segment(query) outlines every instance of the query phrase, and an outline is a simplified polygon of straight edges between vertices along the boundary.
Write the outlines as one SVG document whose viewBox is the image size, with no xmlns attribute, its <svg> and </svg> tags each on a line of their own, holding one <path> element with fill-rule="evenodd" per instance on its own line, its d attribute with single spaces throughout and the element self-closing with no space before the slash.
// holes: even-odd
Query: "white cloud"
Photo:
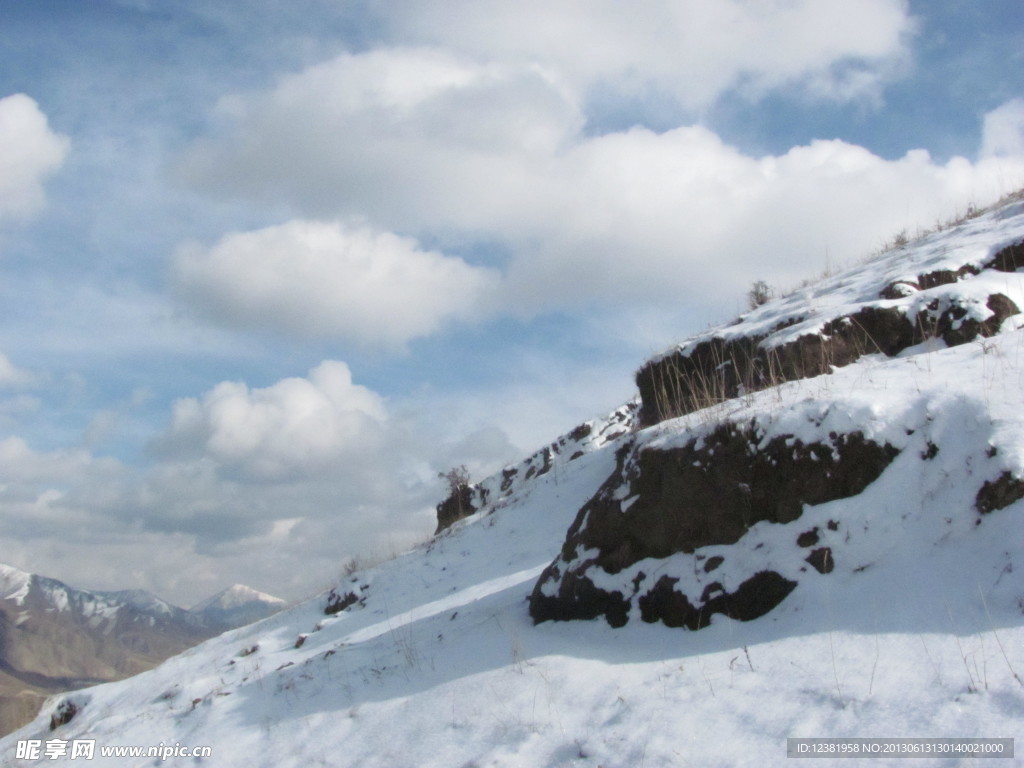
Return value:
<svg viewBox="0 0 1024 768">
<path fill-rule="evenodd" d="M 560 172 L 570 205 L 560 211 L 563 224 L 536 249 L 521 248 L 508 273 L 508 284 L 516 303 L 537 302 L 539 311 L 563 305 L 569 293 L 589 303 L 671 306 L 680 302 L 706 302 L 707 308 L 722 304 L 759 276 L 784 286 L 816 275 L 830 258 L 833 267 L 867 255 L 898 231 L 933 224 L 937 216 L 952 214 L 970 201 L 991 200 L 1024 181 L 1024 154 L 972 162 L 960 157 L 938 164 L 924 150 L 913 151 L 896 160 L 886 160 L 859 146 L 836 140 L 811 142 L 778 156 L 752 157 L 722 142 L 714 133 L 696 126 L 657 134 L 643 128 L 581 142 L 561 163 Z"/>
<path fill-rule="evenodd" d="M 113 459 L 94 456 L 87 451 L 77 449 L 42 452 L 33 450 L 23 438 L 11 436 L 0 440 L 0 502 L 11 531 L 17 531 L 27 538 L 58 536 L 66 536 L 69 530 L 79 530 L 79 526 L 88 525 L 94 513 L 107 514 L 119 496 L 130 473 L 121 463 Z"/>
<path fill-rule="evenodd" d="M 308 336 L 343 338 L 366 344 L 400 345 L 409 340 L 434 333 L 444 321 L 474 316 L 497 279 L 491 270 L 470 266 L 462 260 L 419 248 L 415 241 L 389 233 L 331 223 L 299 220 L 261 230 L 227 235 L 209 249 L 192 243 L 179 248 L 173 260 L 173 278 L 180 292 L 208 314 L 233 324 L 274 328 Z"/>
<path fill-rule="evenodd" d="M 53 132 L 49 127 L 47 119 L 33 99 L 22 93 L 0 98 L 0 220 L 24 220 L 38 213 L 46 202 L 42 182 L 62 165 L 70 145 L 69 138 Z"/>
<path fill-rule="evenodd" d="M 509 66 L 481 63 L 431 49 L 382 49 L 356 55 L 347 54 L 283 79 L 268 93 L 226 98 L 218 109 L 224 132 L 195 144 L 185 157 L 180 171 L 196 184 L 217 191 L 295 201 L 306 215 L 323 218 L 372 214 L 374 221 L 402 222 L 385 228 L 403 232 L 432 226 L 487 227 L 511 205 L 521 206 L 553 155 L 573 142 L 584 121 L 572 94 L 552 74 L 536 66 Z"/>
<path fill-rule="evenodd" d="M 981 156 L 986 157 L 1013 156 L 1024 156 L 1024 99 L 1017 98 L 1010 100 L 984 116 L 982 130 L 982 139 Z"/>
<path fill-rule="evenodd" d="M 839 0 L 771 0 L 763 3 L 738 0 L 639 0 L 626 4 L 612 0 L 571 0 L 555 3 L 531 0 L 511 4 L 498 0 L 482 0 L 471 3 L 443 0 L 428 4 L 407 0 L 389 5 L 387 23 L 398 40 L 442 46 L 478 58 L 539 64 L 560 74 L 581 92 L 597 87 L 608 87 L 625 94 L 653 87 L 692 109 L 704 108 L 728 90 L 741 84 L 752 96 L 786 84 L 809 84 L 815 95 L 836 98 L 854 98 L 876 89 L 895 61 L 902 59 L 914 25 L 904 0 L 863 0 L 855 4 Z"/>
<path fill-rule="evenodd" d="M 250 388 L 242 382 L 223 382 L 199 398 L 184 398 L 175 403 L 169 429 L 157 446 L 172 455 L 208 458 L 232 475 L 258 481 L 279 481 L 319 475 L 351 456 L 373 452 L 379 443 L 386 414 L 382 399 L 370 390 L 354 383 L 348 366 L 339 361 L 325 361 L 309 372 L 308 378 L 287 378 L 265 388 Z"/>
<path fill-rule="evenodd" d="M 285 79 L 268 93 L 233 98 L 223 136 L 197 146 L 187 161 L 194 180 L 248 194 L 255 191 L 308 213 L 363 215 L 373 226 L 443 243 L 498 243 L 507 259 L 497 292 L 494 275 L 433 254 L 423 276 L 406 282 L 401 271 L 371 284 L 367 295 L 394 296 L 391 305 L 363 302 L 347 288 L 362 268 L 325 256 L 356 236 L 351 230 L 304 223 L 228 238 L 208 252 L 180 251 L 179 274 L 206 306 L 237 320 L 278 322 L 290 327 L 388 343 L 432 332 L 444 316 L 474 316 L 451 296 L 489 296 L 488 310 L 524 315 L 603 308 L 692 304 L 708 310 L 732 301 L 757 277 L 784 286 L 869 253 L 900 230 L 928 225 L 973 203 L 994 199 L 1024 181 L 1024 154 L 1016 151 L 1018 107 L 1015 101 L 987 117 L 987 154 L 975 163 L 959 157 L 941 164 L 919 149 L 893 161 L 841 140 L 818 140 L 776 156 L 755 157 L 727 144 L 708 128 L 687 125 L 660 133 L 641 127 L 596 136 L 585 134 L 576 95 L 551 62 L 512 64 L 510 51 L 500 65 L 422 49 L 385 49 L 345 56 Z M 905 32 L 903 3 L 879 2 L 863 6 L 864 18 L 844 19 L 834 3 L 724 4 L 747 25 L 784 28 L 810 52 L 814 29 L 826 37 L 850 34 L 881 56 Z M 397 263 L 424 264 L 410 240 L 401 247 L 379 246 Z M 837 42 L 799 60 L 821 62 L 818 74 L 836 72 L 826 50 L 846 50 Z M 771 76 L 811 71 L 769 51 L 765 60 L 780 59 Z M 470 287 L 441 293 L 440 265 Z M 612 5 L 597 5 L 599 24 L 611 25 Z M 724 11 L 697 2 L 687 8 L 717 16 Z M 475 9 L 457 22 L 475 28 Z M 871 27 L 877 26 L 883 42 L 871 41 Z M 372 312 L 377 305 L 391 308 L 380 318 Z M 315 254 L 306 265 L 292 254 Z M 622 19 L 625 40 L 633 23 Z"/>
</svg>

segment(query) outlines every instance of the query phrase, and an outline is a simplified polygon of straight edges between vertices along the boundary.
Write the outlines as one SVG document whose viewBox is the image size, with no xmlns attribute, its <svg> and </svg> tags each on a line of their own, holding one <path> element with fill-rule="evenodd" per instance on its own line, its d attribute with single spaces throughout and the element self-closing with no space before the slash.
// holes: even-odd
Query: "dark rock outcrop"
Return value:
<svg viewBox="0 0 1024 768">
<path fill-rule="evenodd" d="M 1005 471 L 994 481 L 986 481 L 977 494 L 975 505 L 978 511 L 985 514 L 1004 508 L 1024 497 L 1024 479 L 1016 477 L 1011 472 Z"/>
<path fill-rule="evenodd" d="M 875 480 L 899 452 L 895 447 L 870 441 L 862 433 L 831 434 L 824 441 L 806 444 L 790 434 L 767 437 L 755 422 L 742 425 L 726 423 L 675 448 L 657 448 L 632 441 L 619 449 L 617 469 L 580 511 L 569 530 L 560 555 L 541 575 L 529 600 L 533 621 L 587 619 L 603 615 L 614 626 L 625 624 L 634 600 L 644 619 L 697 629 L 706 625 L 714 612 L 745 620 L 763 615 L 783 600 L 796 583 L 770 570 L 753 574 L 731 593 L 713 582 L 696 603 L 673 588 L 679 579 L 663 576 L 652 587 L 641 572 L 620 590 L 608 589 L 607 575 L 615 575 L 647 558 L 664 559 L 678 553 L 694 553 L 704 547 L 734 544 L 759 522 L 785 524 L 799 519 L 805 506 L 857 495 Z M 832 550 L 821 547 L 802 555 L 820 574 L 832 571 Z M 796 543 L 805 548 L 818 543 L 817 530 L 799 533 Z M 705 574 L 721 566 L 721 555 L 705 560 Z"/>
<path fill-rule="evenodd" d="M 727 593 L 717 584 L 705 592 L 705 599 L 700 606 L 693 606 L 686 596 L 672 589 L 679 580 L 668 576 L 662 576 L 652 589 L 638 599 L 642 620 L 651 623 L 659 621 L 670 627 L 684 627 L 691 630 L 698 630 L 708 625 L 713 614 L 720 613 L 736 620 L 749 621 L 764 615 L 781 602 L 797 586 L 796 582 L 788 580 L 773 571 L 761 571 L 745 581 L 732 593 Z"/>
<path fill-rule="evenodd" d="M 59 703 L 55 710 L 51 715 L 50 722 L 50 730 L 52 731 L 63 725 L 71 722 L 79 710 L 78 706 L 72 699 L 65 699 Z"/>
<path fill-rule="evenodd" d="M 324 610 L 324 615 L 333 615 L 344 610 L 358 602 L 360 598 L 353 592 L 340 593 L 334 589 L 329 592 Z"/>
<path fill-rule="evenodd" d="M 1007 245 L 994 254 L 994 255 L 986 264 L 986 266 L 1003 272 L 1013 272 L 1020 268 L 1024 268 L 1024 240 Z"/>
<path fill-rule="evenodd" d="M 467 483 L 462 483 L 450 491 L 449 496 L 436 507 L 437 525 L 435 535 L 456 522 L 476 512 L 478 508 L 474 498 L 480 494 L 480 490 Z"/>
<path fill-rule="evenodd" d="M 772 334 L 707 338 L 684 351 L 680 349 L 646 363 L 635 375 L 641 398 L 640 422 L 643 427 L 702 409 L 735 397 L 790 381 L 830 373 L 833 368 L 847 366 L 865 355 L 879 353 L 892 356 L 929 338 L 940 338 L 950 347 L 995 334 L 1005 319 L 1020 312 L 1013 300 L 998 292 L 987 297 L 985 313 L 976 312 L 975 301 L 965 297 L 940 295 L 915 310 L 902 306 L 867 305 L 856 312 L 830 320 L 816 332 L 804 334 L 787 343 L 769 344 Z M 909 293 L 917 291 L 918 285 L 899 283 Z M 933 274 L 927 277 L 938 285 L 946 284 Z M 979 313 L 988 315 L 984 320 L 974 319 Z M 947 279 L 956 282 L 955 272 Z"/>
</svg>

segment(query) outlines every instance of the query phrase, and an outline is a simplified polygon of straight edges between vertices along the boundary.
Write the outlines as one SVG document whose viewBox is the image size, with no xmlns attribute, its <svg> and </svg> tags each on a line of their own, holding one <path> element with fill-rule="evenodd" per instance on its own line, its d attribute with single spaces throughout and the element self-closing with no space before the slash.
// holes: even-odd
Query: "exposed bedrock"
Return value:
<svg viewBox="0 0 1024 768">
<path fill-rule="evenodd" d="M 769 337 L 787 326 L 781 325 L 768 334 L 724 338 L 717 335 L 700 342 L 685 352 L 678 350 L 646 363 L 635 375 L 642 402 L 640 420 L 643 427 L 692 412 L 738 396 L 793 380 L 821 375 L 856 361 L 864 355 L 879 353 L 892 356 L 929 338 L 940 338 L 950 347 L 997 333 L 1004 319 L 1021 311 L 1011 299 L 998 292 L 987 297 L 985 319 L 979 320 L 972 300 L 960 297 L 937 297 L 913 313 L 904 306 L 866 306 L 854 313 L 830 320 L 817 332 L 804 334 L 787 343 L 767 344 Z M 803 321 L 799 317 L 789 324 Z"/>
<path fill-rule="evenodd" d="M 449 496 L 436 506 L 436 515 L 437 521 L 436 534 L 449 527 L 456 522 L 476 512 L 479 504 L 481 507 L 486 498 L 479 488 L 475 488 L 467 483 L 460 483 L 450 492 Z"/>
<path fill-rule="evenodd" d="M 866 439 L 862 433 L 831 434 L 820 442 L 805 443 L 789 434 L 766 439 L 754 423 L 742 425 L 727 423 L 676 448 L 639 447 L 635 440 L 619 449 L 617 469 L 581 509 L 567 535 L 560 555 L 541 575 L 532 594 L 530 609 L 534 621 L 594 618 L 603 614 L 616 627 L 627 622 L 631 603 L 636 600 L 645 621 L 662 620 L 673 626 L 702 627 L 716 611 L 744 621 L 764 614 L 780 602 L 796 584 L 771 571 L 754 574 L 731 593 L 719 588 L 703 595 L 697 603 L 673 590 L 673 578 L 650 584 L 639 578 L 627 589 L 606 589 L 608 578 L 647 558 L 665 559 L 676 553 L 692 553 L 703 546 L 736 544 L 754 524 L 765 521 L 783 524 L 799 519 L 805 506 L 857 495 L 880 475 L 898 453 L 897 448 Z M 815 551 L 808 560 L 818 572 L 831 571 L 831 552 Z M 713 569 L 720 564 L 711 557 L 704 568 Z M 800 544 L 810 546 L 817 538 Z"/>
</svg>

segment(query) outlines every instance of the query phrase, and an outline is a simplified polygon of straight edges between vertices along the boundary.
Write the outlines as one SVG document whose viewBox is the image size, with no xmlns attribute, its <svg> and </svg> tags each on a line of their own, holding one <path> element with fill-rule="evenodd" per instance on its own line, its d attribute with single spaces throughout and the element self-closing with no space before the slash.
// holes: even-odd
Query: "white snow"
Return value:
<svg viewBox="0 0 1024 768">
<path fill-rule="evenodd" d="M 765 440 L 781 435 L 810 442 L 825 434 L 859 430 L 902 451 L 862 495 L 805 508 L 799 527 L 816 527 L 843 558 L 831 574 L 803 573 L 798 587 L 772 612 L 747 624 L 716 616 L 709 628 L 694 632 L 643 623 L 635 613 L 625 627 L 612 629 L 603 621 L 531 624 L 526 601 L 540 571 L 556 557 L 575 514 L 615 468 L 616 442 L 596 442 L 574 460 L 554 460 L 549 471 L 517 484 L 482 510 L 410 553 L 349 577 L 336 588 L 363 598 L 343 612 L 325 617 L 323 596 L 207 642 L 138 677 L 89 689 L 77 717 L 53 733 L 47 724 L 61 697 L 54 697 L 31 725 L 0 741 L 0 759 L 10 759 L 18 739 L 95 739 L 95 765 L 126 766 L 124 758 L 100 758 L 100 747 L 124 745 L 210 745 L 213 758 L 136 761 L 138 765 L 249 767 L 356 766 L 360 768 L 506 766 L 787 766 L 786 737 L 1012 737 L 1024 751 L 1024 499 L 982 515 L 974 508 L 977 489 L 1007 471 L 1024 478 L 1024 330 L 1008 320 L 999 336 L 948 349 L 929 344 L 892 359 L 872 355 L 827 376 L 784 384 L 645 430 L 637 439 L 661 448 L 684 443 L 726 419 L 756 422 Z M 927 239 L 898 258 L 892 253 L 750 316 L 766 329 L 808 307 L 847 308 L 897 276 L 984 259 L 1001 243 L 1024 232 L 1024 206 L 1018 205 Z M 793 545 L 792 527 L 760 522 L 738 544 L 642 563 L 609 578 L 609 586 L 640 570 L 698 571 L 695 555 L 731 554 L 714 578 L 728 589 Z M 1000 289 L 1024 307 L 1019 274 L 1009 274 Z M 964 759 L 912 760 L 913 766 L 973 764 Z M 707 579 L 677 586 L 698 594 Z M 876 759 L 870 766 L 903 765 L 903 760 Z M 922 458 L 930 443 L 940 447 L 934 457 Z M 70 760 L 16 761 L 25 766 Z"/>
<path fill-rule="evenodd" d="M 22 605 L 31 585 L 31 575 L 10 566 L 0 564 L 0 599 L 14 600 L 17 605 Z"/>
</svg>

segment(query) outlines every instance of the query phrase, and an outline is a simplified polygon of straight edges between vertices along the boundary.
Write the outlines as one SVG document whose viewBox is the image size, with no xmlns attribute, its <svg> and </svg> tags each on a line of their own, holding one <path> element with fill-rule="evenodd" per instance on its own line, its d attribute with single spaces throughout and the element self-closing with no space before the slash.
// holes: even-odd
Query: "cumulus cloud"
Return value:
<svg viewBox="0 0 1024 768">
<path fill-rule="evenodd" d="M 959 157 L 939 164 L 923 149 L 894 160 L 883 159 L 864 148 L 839 140 L 818 140 L 776 156 L 753 157 L 725 143 L 711 131 L 698 127 L 685 127 L 659 134 L 642 128 L 580 142 L 559 164 L 566 203 L 560 210 L 561 222 L 537 248 L 520 247 L 506 277 L 510 304 L 545 310 L 566 305 L 568 296 L 587 302 L 670 305 L 679 300 L 722 302 L 760 274 L 787 284 L 815 275 L 830 260 L 834 266 L 869 254 L 897 231 L 932 224 L 940 214 L 951 214 L 970 201 L 993 199 L 1024 180 L 1024 154 L 971 161 Z"/>
<path fill-rule="evenodd" d="M 22 220 L 32 217 L 40 211 L 46 201 L 42 182 L 62 165 L 70 146 L 69 138 L 51 131 L 46 117 L 33 99 L 23 93 L 0 98 L 0 222 Z"/>
<path fill-rule="evenodd" d="M 427 5 L 410 0 L 389 5 L 386 23 L 398 40 L 443 46 L 477 58 L 536 63 L 560 73 L 581 92 L 603 87 L 626 93 L 653 87 L 691 109 L 704 108 L 729 89 L 742 85 L 749 94 L 757 96 L 772 88 L 790 84 L 808 85 L 816 95 L 832 98 L 854 98 L 875 90 L 895 62 L 902 59 L 915 25 L 903 0 L 867 0 L 853 4 L 839 0 L 793 0 L 751 3 L 740 0 L 642 0 L 625 4 L 609 0 L 571 0 L 557 3 L 529 0 L 512 5 L 496 0 L 467 3 L 444 0 Z"/>
<path fill-rule="evenodd" d="M 173 278 L 180 292 L 206 313 L 235 325 L 268 327 L 308 336 L 342 338 L 365 344 L 400 345 L 413 338 L 429 335 L 447 320 L 474 316 L 496 280 L 490 269 L 472 266 L 460 259 L 421 249 L 414 240 L 371 229 L 318 221 L 298 220 L 277 226 L 226 236 L 210 248 L 191 243 L 178 248 L 173 260 Z"/>
<path fill-rule="evenodd" d="M 514 200 L 519 207 L 529 199 L 529 188 L 557 152 L 576 137 L 584 121 L 573 95 L 553 74 L 537 66 L 509 66 L 477 61 L 431 49 L 388 48 L 341 56 L 283 79 L 270 92 L 225 98 L 218 109 L 221 131 L 196 143 L 184 157 L 180 172 L 195 184 L 215 191 L 293 201 L 305 213 L 319 218 L 368 215 L 392 231 L 406 232 L 427 227 L 489 227 Z"/>
<path fill-rule="evenodd" d="M 490 310 L 526 315 L 638 304 L 717 306 L 742 293 L 752 280 L 767 275 L 785 285 L 871 252 L 898 231 L 932 223 L 972 202 L 996 198 L 1024 176 L 1024 154 L 1014 151 L 1015 103 L 988 116 L 988 153 L 975 162 L 959 157 L 940 164 L 920 149 L 890 160 L 842 140 L 818 140 L 775 156 L 753 156 L 727 144 L 706 126 L 683 126 L 660 133 L 640 126 L 595 136 L 583 130 L 580 107 L 565 79 L 537 64 L 497 66 L 424 49 L 384 49 L 346 56 L 287 78 L 269 92 L 234 98 L 225 135 L 197 146 L 188 161 L 195 180 L 232 187 L 240 195 L 255 190 L 308 212 L 358 213 L 378 227 L 440 242 L 497 242 L 505 258 L 498 292 L 488 291 Z M 277 316 L 304 327 L 343 327 L 323 320 L 314 308 L 331 305 L 297 289 L 288 296 L 306 295 L 301 306 L 266 304 L 263 317 Z M 238 256 L 234 267 L 217 271 L 221 292 L 252 291 Z M 475 285 L 495 286 L 494 278 L 444 259 Z M 395 323 L 411 318 L 394 338 L 410 337 L 414 327 L 438 327 L 398 312 Z M 497 93 L 491 109 L 478 119 L 474 105 Z M 220 264 L 216 248 L 198 264 Z M 268 260 L 256 258 L 254 275 L 263 275 Z M 879 3 L 870 7 L 893 10 L 899 4 Z M 293 281 L 281 267 L 281 287 Z M 221 311 L 239 313 L 225 300 Z M 516 119 L 519 105 L 530 119 Z M 812 14 L 807 5 L 786 5 Z M 191 263 L 185 251 L 178 264 Z"/>
<path fill-rule="evenodd" d="M 223 382 L 200 398 L 183 398 L 174 404 L 170 427 L 156 446 L 171 455 L 209 458 L 230 473 L 250 480 L 275 481 L 319 475 L 349 456 L 372 451 L 379 442 L 381 423 L 386 417 L 383 401 L 373 391 L 354 383 L 348 365 L 337 361 L 325 361 L 310 371 L 307 378 L 287 378 L 265 388 L 251 388 L 242 382 Z"/>
<path fill-rule="evenodd" d="M 1024 99 L 1017 98 L 1010 100 L 984 116 L 982 128 L 982 142 L 981 153 L 983 157 L 1024 156 Z"/>
</svg>

